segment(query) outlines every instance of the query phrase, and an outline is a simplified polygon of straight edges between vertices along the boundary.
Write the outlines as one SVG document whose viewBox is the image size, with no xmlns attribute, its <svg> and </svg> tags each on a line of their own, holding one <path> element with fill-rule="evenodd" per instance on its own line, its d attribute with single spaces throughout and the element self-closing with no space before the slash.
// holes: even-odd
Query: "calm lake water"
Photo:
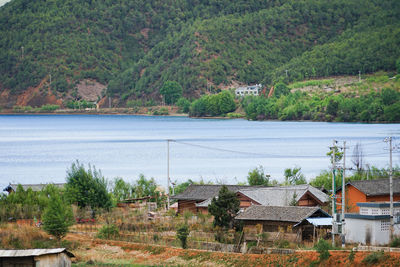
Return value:
<svg viewBox="0 0 400 267">
<path fill-rule="evenodd" d="M 232 184 L 245 181 L 249 170 L 261 165 L 274 179 L 283 180 L 283 169 L 300 165 L 308 180 L 329 167 L 329 159 L 326 155 L 334 139 L 348 142 L 347 166 L 351 165 L 351 156 L 356 142 L 361 142 L 366 163 L 381 167 L 388 167 L 388 145 L 382 141 L 387 136 L 400 137 L 400 124 L 369 124 L 306 122 L 289 122 L 204 119 L 192 119 L 184 117 L 162 117 L 103 115 L 0 115 L 0 186 L 6 186 L 9 182 L 28 183 L 64 182 L 67 170 L 76 159 L 85 164 L 89 163 L 101 170 L 104 176 L 110 179 L 119 176 L 130 182 L 134 181 L 141 173 L 148 177 L 154 177 L 158 183 L 165 185 L 167 173 L 167 139 L 177 140 L 170 143 L 170 175 L 172 180 L 183 181 L 189 178 L 195 180 L 218 181 Z M 393 156 L 394 164 L 400 164 L 399 152 Z"/>
</svg>

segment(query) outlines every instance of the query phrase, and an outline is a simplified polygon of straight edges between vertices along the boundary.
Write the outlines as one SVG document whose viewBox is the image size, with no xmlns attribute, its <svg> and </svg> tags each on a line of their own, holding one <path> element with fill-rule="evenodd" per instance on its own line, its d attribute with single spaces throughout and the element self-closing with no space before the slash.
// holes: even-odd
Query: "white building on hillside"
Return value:
<svg viewBox="0 0 400 267">
<path fill-rule="evenodd" d="M 258 96 L 262 88 L 262 85 L 260 84 L 255 84 L 257 85 L 253 85 L 245 87 L 240 87 L 235 90 L 235 95 L 238 96 L 242 96 L 251 95 Z"/>
</svg>

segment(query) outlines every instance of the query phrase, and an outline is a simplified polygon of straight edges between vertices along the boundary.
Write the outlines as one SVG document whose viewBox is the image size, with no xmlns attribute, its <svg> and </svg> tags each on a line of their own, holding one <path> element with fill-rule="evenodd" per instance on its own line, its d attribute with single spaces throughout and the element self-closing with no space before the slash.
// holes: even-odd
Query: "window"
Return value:
<svg viewBox="0 0 400 267">
<path fill-rule="evenodd" d="M 390 209 L 382 209 L 382 215 L 389 215 L 390 213 Z"/>
<path fill-rule="evenodd" d="M 382 220 L 381 223 L 381 231 L 389 231 L 390 227 L 390 220 Z"/>
<path fill-rule="evenodd" d="M 377 209 L 372 209 L 371 212 L 372 210 L 372 215 L 378 215 L 379 214 L 379 210 Z"/>
<path fill-rule="evenodd" d="M 367 215 L 368 215 L 369 211 L 368 213 L 368 208 L 361 208 L 360 210 L 360 214 Z"/>
</svg>

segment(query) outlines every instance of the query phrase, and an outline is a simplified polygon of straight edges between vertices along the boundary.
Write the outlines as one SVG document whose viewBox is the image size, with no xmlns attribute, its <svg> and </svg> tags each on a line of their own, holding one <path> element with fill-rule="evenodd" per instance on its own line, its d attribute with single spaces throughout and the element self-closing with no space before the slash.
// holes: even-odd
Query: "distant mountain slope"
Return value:
<svg viewBox="0 0 400 267">
<path fill-rule="evenodd" d="M 246 1 L 210 0 L 206 1 L 190 0 L 169 1 L 155 0 L 147 1 L 139 0 L 99 1 L 67 0 L 38 1 L 14 0 L 0 8 L 0 105 L 14 105 L 22 93 L 27 92 L 28 88 L 40 86 L 34 93 L 45 95 L 53 94 L 60 100 L 79 98 L 78 85 L 85 81 L 95 81 L 108 87 L 107 94 L 120 98 L 120 103 L 132 98 L 161 100 L 158 90 L 166 80 L 176 80 L 183 86 L 185 97 L 197 97 L 210 87 L 214 89 L 229 86 L 232 81 L 243 84 L 260 82 L 271 84 L 282 77 L 291 80 L 322 76 L 374 71 L 380 69 L 394 69 L 396 59 L 400 57 L 399 35 L 400 21 L 400 2 L 395 0 L 363 0 L 347 1 L 343 0 L 283 1 L 261 0 Z M 288 78 L 284 75 L 288 69 Z"/>
</svg>

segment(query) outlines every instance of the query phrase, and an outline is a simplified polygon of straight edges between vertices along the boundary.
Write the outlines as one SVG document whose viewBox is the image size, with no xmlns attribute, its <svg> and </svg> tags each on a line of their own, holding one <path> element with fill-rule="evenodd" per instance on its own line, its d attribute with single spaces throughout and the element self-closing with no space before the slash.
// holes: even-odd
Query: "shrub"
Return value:
<svg viewBox="0 0 400 267">
<path fill-rule="evenodd" d="M 319 257 L 320 261 L 322 261 L 328 259 L 330 256 L 329 249 L 333 248 L 332 247 L 328 242 L 321 238 L 315 246 L 316 251 L 319 253 Z"/>
<path fill-rule="evenodd" d="M 279 248 L 289 248 L 289 241 L 285 240 L 280 240 L 276 242 L 276 246 Z"/>
<path fill-rule="evenodd" d="M 354 261 L 355 257 L 355 252 L 356 251 L 352 250 L 349 255 L 348 258 L 351 263 Z"/>
<path fill-rule="evenodd" d="M 400 239 L 399 237 L 395 237 L 390 244 L 390 247 L 400 247 Z"/>
<path fill-rule="evenodd" d="M 108 239 L 115 238 L 119 236 L 119 231 L 117 227 L 113 224 L 108 224 L 110 225 L 105 225 L 101 227 L 97 234 L 97 237 L 103 239 Z"/>
<path fill-rule="evenodd" d="M 362 263 L 370 265 L 373 265 L 378 263 L 382 261 L 387 258 L 387 257 L 382 250 L 378 252 L 374 252 L 370 254 L 367 255 L 362 261 Z"/>
<path fill-rule="evenodd" d="M 177 238 L 181 243 L 181 247 L 184 249 L 188 248 L 187 247 L 187 238 L 190 232 L 188 227 L 185 223 L 184 225 L 181 225 L 177 230 Z"/>
</svg>

